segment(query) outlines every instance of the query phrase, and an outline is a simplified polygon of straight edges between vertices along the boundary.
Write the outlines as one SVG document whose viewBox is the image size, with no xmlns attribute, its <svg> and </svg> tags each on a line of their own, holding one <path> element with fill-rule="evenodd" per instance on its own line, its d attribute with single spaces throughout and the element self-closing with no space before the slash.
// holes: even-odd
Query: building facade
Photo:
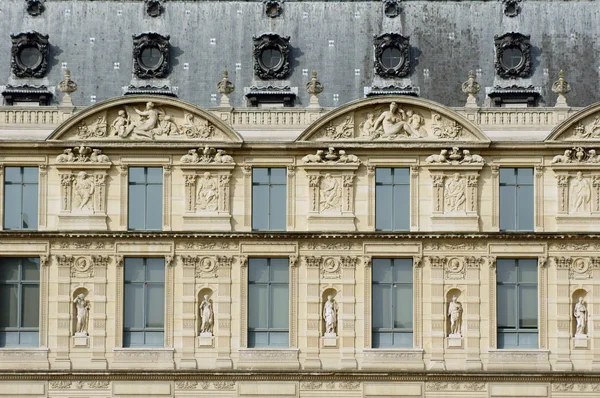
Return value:
<svg viewBox="0 0 600 398">
<path fill-rule="evenodd" d="M 598 84 L 583 67 L 557 73 L 582 41 L 594 49 L 592 16 L 600 12 L 596 3 L 556 1 L 448 2 L 315 2 L 63 1 L 9 0 L 0 5 L 0 28 L 12 38 L 0 47 L 12 61 L 0 70 L 4 102 L 0 114 L 0 397 L 472 397 L 595 397 L 600 395 L 600 200 L 600 106 L 593 89 Z M 448 46 L 464 43 L 475 36 L 479 39 L 472 73 L 456 63 Z M 468 32 L 441 22 L 429 35 L 420 30 L 425 22 L 459 20 L 469 14 L 478 16 Z M 546 27 L 543 15 L 561 16 L 563 23 Z M 595 53 L 581 57 L 593 66 Z M 229 66 L 229 74 L 221 75 L 222 62 Z"/>
</svg>

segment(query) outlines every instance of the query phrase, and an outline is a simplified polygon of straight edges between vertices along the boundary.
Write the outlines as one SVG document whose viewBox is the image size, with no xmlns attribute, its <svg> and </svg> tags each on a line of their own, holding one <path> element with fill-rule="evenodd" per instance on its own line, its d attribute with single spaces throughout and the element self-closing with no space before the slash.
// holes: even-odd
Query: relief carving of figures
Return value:
<svg viewBox="0 0 600 398">
<path fill-rule="evenodd" d="M 106 115 L 100 115 L 94 121 L 89 124 L 85 124 L 83 121 L 77 128 L 78 132 L 77 134 L 79 138 L 84 138 L 105 137 L 107 133 L 108 128 L 106 119 Z"/>
<path fill-rule="evenodd" d="M 585 331 L 587 323 L 587 309 L 583 301 L 583 297 L 580 296 L 574 308 L 574 316 L 576 320 L 576 328 L 575 337 L 586 337 Z"/>
<path fill-rule="evenodd" d="M 450 149 L 444 149 L 440 151 L 440 154 L 434 154 L 427 157 L 425 161 L 426 164 L 451 164 L 455 165 L 464 164 L 485 164 L 485 159 L 481 156 L 477 154 L 473 154 L 467 149 L 462 150 L 457 147 L 453 147 Z"/>
<path fill-rule="evenodd" d="M 100 149 L 93 149 L 89 147 L 82 146 L 71 149 L 65 149 L 62 154 L 58 155 L 56 158 L 56 163 L 73 163 L 77 162 L 86 163 L 110 163 L 110 160 L 108 156 L 103 154 Z"/>
<path fill-rule="evenodd" d="M 347 154 L 345 150 L 341 150 L 337 151 L 333 147 L 329 147 L 327 151 L 323 150 L 317 150 L 315 154 L 308 154 L 302 158 L 303 163 L 307 164 L 312 163 L 327 163 L 331 164 L 342 163 L 361 163 L 358 157 L 352 154 Z"/>
<path fill-rule="evenodd" d="M 200 312 L 201 316 L 201 321 L 200 334 L 206 336 L 213 336 L 214 315 L 212 301 L 210 300 L 208 295 L 204 295 L 204 298 L 202 302 L 199 307 Z"/>
<path fill-rule="evenodd" d="M 565 150 L 563 154 L 560 154 L 553 157 L 551 164 L 561 164 L 584 163 L 596 163 L 600 162 L 600 157 L 593 148 L 586 151 L 583 147 L 572 147 L 574 148 Z"/>
<path fill-rule="evenodd" d="M 401 137 L 423 138 L 427 134 L 420 129 L 423 122 L 423 118 L 411 110 L 405 112 L 396 102 L 392 102 L 388 111 L 385 111 L 378 117 L 373 126 L 373 138 L 386 138 L 391 139 Z"/>
<path fill-rule="evenodd" d="M 571 185 L 570 196 L 571 212 L 576 213 L 586 212 L 589 206 L 590 201 L 591 197 L 591 188 L 590 184 L 588 180 L 584 178 L 582 172 L 578 172 L 576 176 L 572 181 Z"/>
<path fill-rule="evenodd" d="M 453 294 L 452 300 L 449 304 L 448 311 L 448 315 L 450 318 L 450 332 L 449 337 L 461 337 L 462 319 L 463 308 L 461 303 L 457 301 L 457 296 Z"/>
<path fill-rule="evenodd" d="M 84 171 L 80 171 L 77 176 L 73 183 L 73 194 L 75 201 L 78 205 L 77 209 L 82 211 L 86 208 L 92 212 L 94 208 L 93 196 L 95 188 L 94 179 L 85 172 Z"/>
<path fill-rule="evenodd" d="M 327 300 L 324 306 L 323 311 L 323 318 L 325 322 L 325 336 L 332 336 L 336 335 L 337 321 L 338 304 L 334 299 L 332 295 L 328 295 Z"/>
<path fill-rule="evenodd" d="M 196 121 L 196 118 L 193 114 L 185 112 L 184 115 L 184 120 L 182 130 L 185 135 L 190 138 L 213 138 L 215 130 L 213 125 L 211 125 L 209 121 L 200 122 Z"/>
<path fill-rule="evenodd" d="M 600 138 L 600 116 L 595 116 L 594 121 L 587 126 L 585 126 L 580 122 L 575 128 L 574 136 L 578 138 Z"/>
<path fill-rule="evenodd" d="M 339 210 L 341 202 L 341 198 L 342 192 L 338 179 L 331 176 L 328 172 L 321 181 L 320 190 L 320 201 L 321 211 L 332 210 Z"/>
<path fill-rule="evenodd" d="M 462 130 L 462 126 L 455 121 L 447 122 L 443 122 L 440 115 L 432 112 L 432 120 L 433 118 L 432 126 L 432 130 L 435 136 L 439 138 L 446 139 L 455 139 L 460 138 Z"/>
<path fill-rule="evenodd" d="M 196 206 L 198 210 L 207 211 L 213 211 L 217 210 L 219 193 L 218 192 L 218 185 L 215 179 L 210 172 L 205 172 L 203 177 L 198 180 L 197 190 L 196 195 Z"/>
<path fill-rule="evenodd" d="M 182 163 L 190 164 L 197 163 L 208 163 L 227 164 L 234 163 L 233 157 L 227 154 L 226 154 L 225 150 L 217 149 L 207 146 L 203 148 L 195 149 L 188 150 L 188 153 L 184 155 L 180 159 Z M 199 154 L 200 151 L 202 155 Z"/>
<path fill-rule="evenodd" d="M 451 177 L 446 180 L 444 189 L 445 209 L 446 212 L 453 212 L 464 211 L 464 205 L 466 200 L 465 187 L 464 180 L 460 178 L 460 173 L 456 173 Z"/>
<path fill-rule="evenodd" d="M 88 300 L 86 300 L 84 293 L 79 293 L 76 297 L 73 302 L 75 304 L 77 312 L 77 319 L 74 336 L 87 336 L 88 334 L 89 316 L 90 304 Z"/>
</svg>

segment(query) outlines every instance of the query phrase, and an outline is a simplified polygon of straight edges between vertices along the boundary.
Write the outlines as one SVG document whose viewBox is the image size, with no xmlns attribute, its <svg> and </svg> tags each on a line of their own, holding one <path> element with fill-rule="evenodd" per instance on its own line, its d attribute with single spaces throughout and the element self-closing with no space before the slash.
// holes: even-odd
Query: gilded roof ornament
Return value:
<svg viewBox="0 0 600 398">
<path fill-rule="evenodd" d="M 479 83 L 475 79 L 476 76 L 473 70 L 470 70 L 468 74 L 468 80 L 462 84 L 462 91 L 468 95 L 466 106 L 469 107 L 476 107 L 477 105 L 476 100 L 476 96 L 479 91 L 481 87 Z"/>
<path fill-rule="evenodd" d="M 572 89 L 570 83 L 564 79 L 564 74 L 563 70 L 560 70 L 558 80 L 553 83 L 552 87 L 552 91 L 558 95 L 557 101 L 555 107 L 564 107 L 568 106 L 566 100 L 565 94 L 569 93 Z"/>
</svg>

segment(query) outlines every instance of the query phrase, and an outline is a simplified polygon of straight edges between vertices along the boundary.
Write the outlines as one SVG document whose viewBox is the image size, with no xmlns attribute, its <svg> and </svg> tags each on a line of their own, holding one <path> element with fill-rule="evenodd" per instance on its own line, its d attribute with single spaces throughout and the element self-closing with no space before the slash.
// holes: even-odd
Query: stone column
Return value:
<svg viewBox="0 0 600 398">
<path fill-rule="evenodd" d="M 179 314 L 175 320 L 177 325 L 181 321 L 182 328 L 180 332 L 181 336 L 181 343 L 177 344 L 177 348 L 181 353 L 180 367 L 194 369 L 198 366 L 195 357 L 196 337 L 198 330 L 197 323 L 198 315 L 195 284 L 196 286 L 195 273 L 199 257 L 195 255 L 179 255 L 181 267 L 181 277 L 180 284 L 176 284 L 175 289 L 181 292 L 181 295 L 177 295 L 177 300 L 176 307 Z M 187 189 L 187 179 L 186 181 L 186 191 Z"/>
<path fill-rule="evenodd" d="M 195 173 L 190 174 L 184 173 L 185 189 L 185 213 L 195 213 L 196 199 L 195 190 L 196 192 L 196 179 L 197 177 Z"/>
<path fill-rule="evenodd" d="M 100 174 L 93 175 L 95 188 L 94 195 L 94 213 L 106 214 L 106 181 L 107 175 L 105 171 Z"/>
<path fill-rule="evenodd" d="M 72 189 L 72 185 L 73 177 L 72 173 L 61 173 L 59 175 L 61 183 L 61 212 L 65 212 L 70 213 L 71 211 Z"/>
<path fill-rule="evenodd" d="M 119 167 L 120 189 L 120 217 L 119 230 L 127 230 L 128 218 L 128 205 L 127 201 L 128 193 L 128 165 L 122 163 Z"/>
<path fill-rule="evenodd" d="M 38 230 L 46 230 L 47 207 L 48 195 L 47 196 L 48 188 L 48 166 L 45 162 L 39 165 L 39 207 L 38 226 Z"/>
<path fill-rule="evenodd" d="M 338 326 L 338 333 L 340 337 L 341 365 L 342 369 L 357 369 L 357 363 L 355 356 L 356 318 L 356 296 L 355 292 L 356 276 L 356 266 L 359 258 L 347 256 L 340 257 L 340 264 L 342 268 L 342 299 L 339 303 Z"/>
<path fill-rule="evenodd" d="M 105 355 L 107 347 L 106 340 L 107 334 L 106 330 L 107 312 L 107 285 L 108 281 L 107 272 L 107 268 L 111 257 L 103 255 L 93 255 L 91 258 L 92 266 L 94 270 L 92 303 L 91 304 L 91 311 L 89 323 L 89 332 L 91 340 L 92 356 L 91 360 L 95 367 L 102 369 L 107 369 L 107 363 Z"/>
<path fill-rule="evenodd" d="M 171 231 L 171 207 L 171 191 L 172 187 L 171 186 L 172 174 L 171 165 L 163 165 L 163 231 Z"/>
<path fill-rule="evenodd" d="M 444 346 L 447 333 L 446 330 L 445 308 L 444 279 L 444 267 L 447 261 L 447 257 L 429 257 L 430 275 L 429 292 L 423 292 L 428 299 L 423 300 L 425 308 L 430 308 L 424 316 L 423 322 L 428 321 L 429 334 L 431 341 L 431 364 L 429 369 L 441 370 L 445 370 L 444 353 Z M 415 267 L 414 272 L 419 272 Z M 415 293 L 417 287 L 414 285 Z M 416 307 L 415 309 L 415 319 L 416 317 Z"/>
<path fill-rule="evenodd" d="M 231 275 L 233 260 L 233 256 L 217 256 L 218 280 L 218 293 L 216 305 L 216 310 L 215 325 L 214 330 L 217 332 L 216 339 L 217 356 L 216 363 L 216 369 L 231 369 L 233 365 L 231 358 L 231 331 L 232 309 L 231 301 L 232 287 Z"/>
<path fill-rule="evenodd" d="M 563 371 L 571 371 L 573 367 L 570 357 L 571 347 L 571 322 L 572 314 L 569 284 L 570 286 L 569 275 L 569 270 L 571 266 L 572 257 L 556 257 L 553 259 L 556 269 L 556 286 L 552 295 L 556 298 L 555 309 L 556 317 L 554 322 L 556 322 L 557 358 L 556 369 Z"/>
<path fill-rule="evenodd" d="M 304 305 L 306 305 L 306 312 L 299 311 L 300 321 L 306 322 L 306 333 L 303 344 L 306 350 L 306 358 L 303 368 L 308 369 L 321 369 L 321 362 L 319 357 L 321 340 L 321 329 L 322 309 L 320 308 L 321 300 L 321 295 L 319 281 L 320 268 L 323 260 L 322 256 L 305 256 L 306 272 L 305 286 L 301 286 L 299 290 L 301 292 L 305 290 L 306 301 Z M 304 320 L 302 314 L 306 314 Z"/>
<path fill-rule="evenodd" d="M 71 316 L 72 312 L 71 271 L 75 258 L 69 255 L 64 255 L 60 256 L 54 256 L 53 261 L 57 268 L 57 277 L 56 282 L 58 291 L 55 314 L 56 320 L 56 366 L 65 369 L 71 369 L 71 363 L 69 357 L 70 345 L 72 333 L 72 320 Z"/>
<path fill-rule="evenodd" d="M 481 319 L 480 309 L 481 301 L 481 295 L 480 283 L 481 267 L 484 263 L 483 258 L 468 256 L 465 260 L 467 285 L 465 299 L 466 303 L 466 307 L 463 313 L 463 338 L 465 342 L 466 350 L 466 366 L 467 370 L 482 370 L 481 354 L 480 347 L 481 331 L 480 333 Z"/>
</svg>

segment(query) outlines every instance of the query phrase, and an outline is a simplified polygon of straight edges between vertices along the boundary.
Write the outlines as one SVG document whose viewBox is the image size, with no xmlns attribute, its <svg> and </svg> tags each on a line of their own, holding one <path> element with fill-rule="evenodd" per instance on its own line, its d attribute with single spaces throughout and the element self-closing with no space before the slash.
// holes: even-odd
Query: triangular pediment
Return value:
<svg viewBox="0 0 600 398">
<path fill-rule="evenodd" d="M 104 101 L 88 108 L 76 114 L 64 122 L 49 136 L 48 140 L 72 141 L 117 142 L 183 142 L 206 143 L 241 143 L 243 140 L 240 135 L 229 126 L 210 113 L 186 102 L 176 99 L 159 96 L 127 96 Z"/>
<path fill-rule="evenodd" d="M 342 142 L 373 143 L 384 143 L 388 146 L 395 143 L 404 146 L 413 144 L 419 146 L 426 144 L 449 144 L 474 143 L 489 144 L 490 141 L 478 127 L 451 109 L 432 101 L 406 96 L 385 96 L 351 102 L 323 116 L 308 127 L 299 137 L 296 141 L 303 142 L 308 141 L 334 143 Z"/>
<path fill-rule="evenodd" d="M 567 118 L 561 123 L 555 127 L 545 140 L 546 143 L 554 142 L 575 143 L 579 142 L 582 144 L 591 142 L 596 143 L 600 142 L 600 103 L 596 103 L 583 109 Z"/>
</svg>

